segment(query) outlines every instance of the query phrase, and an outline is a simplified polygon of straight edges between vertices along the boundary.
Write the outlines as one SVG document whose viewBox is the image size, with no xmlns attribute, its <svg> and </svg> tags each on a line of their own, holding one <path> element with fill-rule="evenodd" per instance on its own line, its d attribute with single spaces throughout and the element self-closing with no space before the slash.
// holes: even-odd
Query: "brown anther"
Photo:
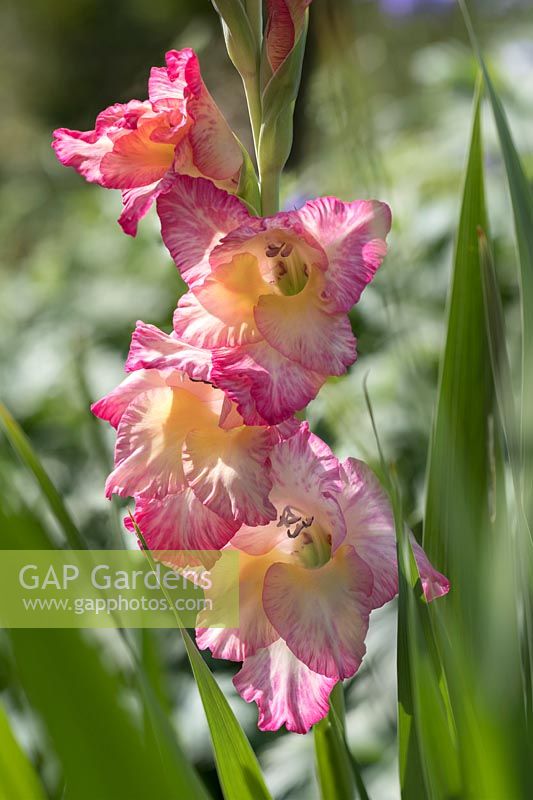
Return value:
<svg viewBox="0 0 533 800">
<path fill-rule="evenodd" d="M 289 528 L 287 531 L 287 536 L 292 539 L 296 539 L 299 535 L 313 524 L 314 517 L 308 517 L 310 518 L 302 519 L 297 525 L 293 532 Z"/>
<path fill-rule="evenodd" d="M 287 269 L 285 265 L 282 261 L 278 261 L 276 265 L 276 274 L 277 278 L 280 278 L 287 274 Z"/>
<path fill-rule="evenodd" d="M 282 248 L 280 253 L 281 257 L 285 258 L 290 256 L 293 250 L 293 245 L 288 243 L 284 244 Z"/>
<path fill-rule="evenodd" d="M 301 516 L 294 513 L 290 506 L 285 506 L 281 514 L 278 522 L 276 527 L 288 527 L 293 524 L 300 522 Z"/>
<path fill-rule="evenodd" d="M 285 244 L 277 245 L 273 243 L 268 243 L 265 251 L 267 258 L 273 258 L 277 257 Z"/>
</svg>

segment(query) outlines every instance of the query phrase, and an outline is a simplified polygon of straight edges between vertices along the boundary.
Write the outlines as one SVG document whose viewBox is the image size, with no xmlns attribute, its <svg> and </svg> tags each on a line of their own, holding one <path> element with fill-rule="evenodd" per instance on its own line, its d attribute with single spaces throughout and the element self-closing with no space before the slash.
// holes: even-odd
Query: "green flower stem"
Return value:
<svg viewBox="0 0 533 800">
<path fill-rule="evenodd" d="M 280 171 L 271 169 L 262 171 L 260 165 L 260 177 L 262 208 L 262 215 L 269 216 L 278 213 L 279 209 L 280 175 Z"/>
<path fill-rule="evenodd" d="M 252 131 L 256 160 L 258 163 L 259 143 L 259 139 L 262 121 L 262 109 L 259 80 L 259 69 L 254 73 L 246 76 L 242 76 L 249 115 Z"/>
</svg>

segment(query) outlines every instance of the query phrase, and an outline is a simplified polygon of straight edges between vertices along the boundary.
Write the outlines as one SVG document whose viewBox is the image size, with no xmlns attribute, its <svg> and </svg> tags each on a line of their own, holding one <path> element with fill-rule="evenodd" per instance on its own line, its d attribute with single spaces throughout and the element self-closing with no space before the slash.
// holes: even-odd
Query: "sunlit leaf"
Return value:
<svg viewBox="0 0 533 800">
<path fill-rule="evenodd" d="M 449 577 L 456 590 L 452 596 L 462 601 L 464 613 L 470 586 L 470 566 L 482 544 L 488 510 L 489 478 L 488 422 L 493 400 L 488 344 L 485 328 L 483 296 L 479 263 L 478 227 L 487 230 L 484 190 L 480 121 L 481 87 L 479 83 L 475 101 L 474 119 L 457 240 L 448 310 L 446 341 L 440 374 L 436 413 L 428 463 L 427 491 L 423 541 L 425 550 L 435 565 Z"/>
<path fill-rule="evenodd" d="M 533 193 L 514 143 L 501 100 L 495 89 L 484 59 L 466 4 L 463 0 L 459 0 L 473 47 L 480 64 L 496 124 L 507 175 L 512 204 L 519 260 L 519 281 L 521 290 L 522 318 L 522 400 L 521 404 L 522 456 L 524 460 L 524 480 L 525 504 L 527 513 L 532 513 L 533 497 Z"/>
<path fill-rule="evenodd" d="M 337 684 L 330 697 L 330 710 L 327 717 L 314 726 L 314 737 L 317 775 L 322 799 L 349 800 L 357 796 L 363 800 L 369 800 L 359 767 L 349 750 L 345 737 L 344 724 L 344 701 L 341 684 Z"/>
</svg>

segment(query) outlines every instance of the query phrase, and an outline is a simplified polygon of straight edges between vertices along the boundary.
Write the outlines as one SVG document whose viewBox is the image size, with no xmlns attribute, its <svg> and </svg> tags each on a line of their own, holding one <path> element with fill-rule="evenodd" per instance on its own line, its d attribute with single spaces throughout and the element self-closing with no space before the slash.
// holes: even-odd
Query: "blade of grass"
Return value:
<svg viewBox="0 0 533 800">
<path fill-rule="evenodd" d="M 330 710 L 326 718 L 313 727 L 314 735 L 316 767 L 322 800 L 350 800 L 357 796 L 362 800 L 370 800 L 361 773 L 359 766 L 350 751 L 345 737 L 344 720 L 344 700 L 342 684 L 337 684 L 334 688 L 330 697 Z"/>
<path fill-rule="evenodd" d="M 484 230 L 478 229 L 480 260 L 487 336 L 495 393 L 501 426 L 510 463 L 516 502 L 522 523 L 531 539 L 531 534 L 523 506 L 521 490 L 521 460 L 515 403 L 512 391 L 511 369 L 506 346 L 504 314 L 491 249 Z"/>
<path fill-rule="evenodd" d="M 404 526 L 399 492 L 395 491 L 393 500 L 398 544 L 399 591 L 399 611 L 398 624 L 399 632 L 398 665 L 403 687 L 408 687 L 408 708 L 401 702 L 403 719 L 409 737 L 399 751 L 403 756 L 403 781 L 401 776 L 402 799 L 429 798 L 436 800 L 445 797 L 460 797 L 462 781 L 455 726 L 444 667 L 434 633 L 428 606 L 425 600 L 420 578 L 408 534 Z M 416 730 L 414 762 L 408 745 Z"/>
<path fill-rule="evenodd" d="M 512 390 L 511 371 L 506 344 L 504 315 L 491 248 L 484 233 L 480 228 L 478 232 L 480 243 L 480 260 L 484 297 L 486 323 L 492 369 L 501 429 L 509 457 L 516 508 L 518 535 L 515 542 L 516 551 L 515 556 L 517 579 L 517 603 L 519 610 L 519 625 L 522 637 L 523 667 L 523 685 L 527 708 L 531 709 L 533 705 L 533 612 L 531 596 L 533 581 L 533 567 L 531 545 L 533 538 L 524 507 L 521 486 L 521 465 L 520 448 L 517 433 L 517 422 L 515 405 Z"/>
<path fill-rule="evenodd" d="M 502 103 L 494 87 L 475 32 L 465 0 L 459 0 L 472 47 L 481 67 L 497 129 L 506 170 L 513 210 L 516 237 L 519 259 L 519 279 L 521 291 L 522 337 L 522 398 L 521 402 L 522 456 L 524 461 L 525 497 L 525 506 L 528 514 L 532 513 L 533 497 L 533 193 L 513 140 Z"/>
<path fill-rule="evenodd" d="M 399 596 L 397 651 L 399 764 L 401 795 L 406 800 L 440 800 L 445 797 L 458 797 L 461 780 L 453 714 L 444 667 L 438 648 L 404 518 L 401 494 L 395 474 L 386 466 L 365 377 L 364 394 L 379 455 L 383 483 L 390 497 L 394 517 L 397 541 Z"/>
<path fill-rule="evenodd" d="M 468 620 L 473 592 L 470 568 L 483 544 L 483 535 L 488 512 L 489 468 L 488 423 L 493 397 L 479 262 L 478 227 L 487 228 L 481 141 L 480 109 L 482 85 L 479 80 L 476 91 L 470 148 L 466 173 L 449 302 L 446 341 L 441 368 L 436 412 L 428 460 L 426 508 L 423 537 L 424 547 L 429 557 L 450 579 L 455 589 L 451 597 L 461 600 L 462 607 L 456 611 Z"/>
<path fill-rule="evenodd" d="M 225 800 L 272 800 L 266 786 L 255 754 L 247 738 L 222 691 L 187 631 L 183 628 L 179 615 L 165 586 L 160 583 L 160 587 L 172 609 L 183 638 L 189 660 L 205 711 L 211 735 L 217 770 Z M 151 567 L 157 574 L 153 557 L 140 529 L 130 513 L 133 525 Z"/>
<path fill-rule="evenodd" d="M 45 800 L 45 794 L 42 786 L 32 766 L 12 732 L 7 715 L 2 705 L 0 703 L 0 800 Z"/>
<path fill-rule="evenodd" d="M 86 549 L 86 545 L 77 528 L 60 495 L 42 465 L 34 451 L 29 440 L 5 406 L 0 402 L 0 425 L 14 450 L 22 462 L 33 475 L 37 482 L 52 512 L 64 533 L 68 544 L 74 549 Z"/>
</svg>

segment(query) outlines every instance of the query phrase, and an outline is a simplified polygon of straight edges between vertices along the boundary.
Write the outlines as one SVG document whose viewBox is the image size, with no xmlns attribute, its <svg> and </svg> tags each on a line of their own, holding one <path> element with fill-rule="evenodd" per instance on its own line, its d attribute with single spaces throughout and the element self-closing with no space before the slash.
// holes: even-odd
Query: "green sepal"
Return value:
<svg viewBox="0 0 533 800">
<path fill-rule="evenodd" d="M 258 65 L 258 46 L 244 6 L 240 0 L 212 0 L 213 5 L 221 19 L 226 46 L 229 57 L 238 71 L 244 79 L 256 74 Z"/>
<path fill-rule="evenodd" d="M 241 171 L 237 192 L 237 196 L 245 203 L 249 211 L 255 216 L 260 216 L 261 200 L 259 185 L 257 175 L 253 163 L 247 150 L 241 142 L 237 139 L 239 145 L 243 156 L 243 164 Z"/>
</svg>

